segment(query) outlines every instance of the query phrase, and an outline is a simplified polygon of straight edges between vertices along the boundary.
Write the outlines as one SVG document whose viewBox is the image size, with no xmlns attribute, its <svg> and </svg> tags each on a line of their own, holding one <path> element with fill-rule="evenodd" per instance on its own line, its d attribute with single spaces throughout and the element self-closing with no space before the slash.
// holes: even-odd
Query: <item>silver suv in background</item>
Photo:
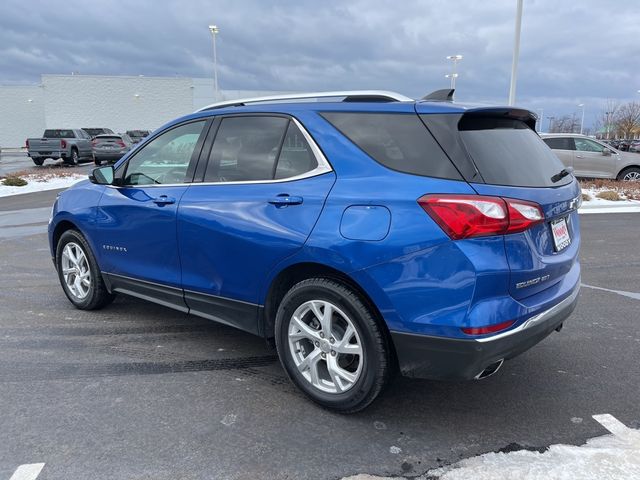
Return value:
<svg viewBox="0 0 640 480">
<path fill-rule="evenodd" d="M 575 177 L 602 178 L 632 181 L 640 181 L 640 155 L 636 153 L 622 152 L 607 144 L 580 134 L 540 134 L 541 138 L 555 153 L 565 166 L 573 168 Z"/>
</svg>

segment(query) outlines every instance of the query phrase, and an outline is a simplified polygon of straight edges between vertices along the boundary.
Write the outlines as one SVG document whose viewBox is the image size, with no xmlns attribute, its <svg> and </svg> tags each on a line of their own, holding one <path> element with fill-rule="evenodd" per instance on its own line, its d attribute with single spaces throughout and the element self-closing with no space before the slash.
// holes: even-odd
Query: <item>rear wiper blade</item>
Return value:
<svg viewBox="0 0 640 480">
<path fill-rule="evenodd" d="M 574 170 L 573 167 L 566 167 L 556 174 L 551 177 L 551 182 L 555 183 L 559 181 L 568 175 L 572 174 Z"/>
</svg>

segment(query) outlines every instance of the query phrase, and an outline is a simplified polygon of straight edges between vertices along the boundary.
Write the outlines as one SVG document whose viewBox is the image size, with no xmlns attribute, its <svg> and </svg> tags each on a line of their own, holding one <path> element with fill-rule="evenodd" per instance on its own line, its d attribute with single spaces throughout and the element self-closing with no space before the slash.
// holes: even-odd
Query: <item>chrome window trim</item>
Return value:
<svg viewBox="0 0 640 480">
<path fill-rule="evenodd" d="M 334 171 L 331 165 L 313 138 L 302 124 L 294 116 L 288 116 L 302 133 L 309 146 L 319 166 L 314 169 L 299 175 L 279 179 L 263 180 L 231 181 L 209 182 L 188 182 L 173 184 L 126 185 L 117 186 L 115 185 L 106 185 L 109 187 L 118 189 L 123 188 L 151 188 L 184 186 L 182 187 L 197 186 L 226 185 L 261 184 L 266 184 L 283 183 L 310 178 L 328 173 Z M 199 159 L 208 161 L 208 158 Z"/>
</svg>

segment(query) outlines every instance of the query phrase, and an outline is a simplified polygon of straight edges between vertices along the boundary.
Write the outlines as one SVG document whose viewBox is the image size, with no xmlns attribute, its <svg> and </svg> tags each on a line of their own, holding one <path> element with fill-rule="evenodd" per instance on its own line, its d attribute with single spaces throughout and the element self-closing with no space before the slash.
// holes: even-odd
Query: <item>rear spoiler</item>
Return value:
<svg viewBox="0 0 640 480">
<path fill-rule="evenodd" d="M 535 131 L 536 122 L 538 118 L 536 114 L 528 110 L 519 108 L 507 107 L 482 107 L 467 110 L 461 117 L 470 119 L 477 118 L 501 118 L 519 120 L 525 123 L 530 128 Z"/>
</svg>

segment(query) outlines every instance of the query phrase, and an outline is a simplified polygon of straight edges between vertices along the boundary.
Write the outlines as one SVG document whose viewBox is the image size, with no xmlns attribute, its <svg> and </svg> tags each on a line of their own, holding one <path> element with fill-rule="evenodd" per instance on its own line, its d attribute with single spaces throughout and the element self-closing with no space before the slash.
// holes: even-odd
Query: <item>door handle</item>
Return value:
<svg viewBox="0 0 640 480">
<path fill-rule="evenodd" d="M 175 203 L 175 198 L 166 196 L 167 195 L 162 195 L 160 196 L 155 198 L 154 197 L 152 201 L 156 204 L 160 206 L 171 204 Z"/>
<path fill-rule="evenodd" d="M 576 155 L 576 158 L 583 158 L 583 156 L 581 155 Z"/>
<path fill-rule="evenodd" d="M 269 203 L 279 208 L 285 207 L 291 205 L 299 205 L 303 203 L 303 198 L 299 196 L 291 196 L 288 194 L 280 194 L 275 197 L 270 199 Z"/>
</svg>

